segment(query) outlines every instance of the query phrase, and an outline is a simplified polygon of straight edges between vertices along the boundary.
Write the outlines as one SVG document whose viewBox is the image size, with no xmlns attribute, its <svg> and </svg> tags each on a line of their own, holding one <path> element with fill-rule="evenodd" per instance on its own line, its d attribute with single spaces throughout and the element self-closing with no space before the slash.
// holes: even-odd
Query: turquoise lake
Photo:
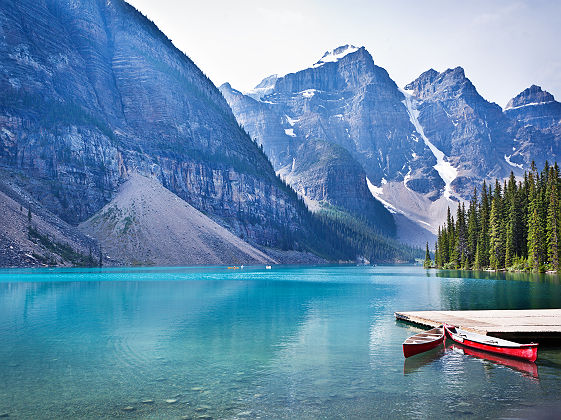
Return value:
<svg viewBox="0 0 561 420">
<path fill-rule="evenodd" d="M 561 400 L 561 348 L 541 348 L 535 367 L 515 366 L 467 354 L 460 348 L 448 346 L 405 361 L 401 349 L 403 340 L 421 329 L 394 320 L 394 311 L 432 310 L 561 308 L 561 284 L 558 277 L 436 271 L 410 266 L 367 266 L 303 267 L 287 266 L 267 270 L 255 266 L 236 271 L 219 268 L 0 269 L 0 414 L 19 419 L 96 418 L 178 419 L 183 418 L 306 418 L 501 418 L 534 417 L 537 411 Z"/>
</svg>

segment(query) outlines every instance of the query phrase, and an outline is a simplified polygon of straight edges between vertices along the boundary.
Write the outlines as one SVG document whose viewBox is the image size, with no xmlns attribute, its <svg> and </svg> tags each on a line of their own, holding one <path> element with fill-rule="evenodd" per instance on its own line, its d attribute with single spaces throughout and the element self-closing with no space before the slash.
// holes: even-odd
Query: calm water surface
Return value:
<svg viewBox="0 0 561 420">
<path fill-rule="evenodd" d="M 404 362 L 400 345 L 406 337 L 421 330 L 394 320 L 393 311 L 405 310 L 517 309 L 561 307 L 561 286 L 558 277 L 532 277 L 528 275 L 481 275 L 481 279 L 464 272 L 426 271 L 418 267 L 391 266 L 377 267 L 274 267 L 272 271 L 254 267 L 234 272 L 219 268 L 195 268 L 0 270 L 0 415 L 23 419 L 62 418 L 303 418 L 505 418 L 532 416 L 534 410 L 561 400 L 561 349 L 541 349 L 536 366 L 513 366 L 467 354 L 460 348 L 446 347 Z"/>
</svg>

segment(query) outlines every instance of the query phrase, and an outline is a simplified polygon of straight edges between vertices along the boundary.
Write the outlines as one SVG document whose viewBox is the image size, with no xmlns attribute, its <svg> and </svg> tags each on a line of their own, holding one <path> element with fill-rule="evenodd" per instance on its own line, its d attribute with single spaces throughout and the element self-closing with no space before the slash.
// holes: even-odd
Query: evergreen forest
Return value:
<svg viewBox="0 0 561 420">
<path fill-rule="evenodd" d="M 512 172 L 510 178 L 502 183 L 497 179 L 493 185 L 483 184 L 479 192 L 475 188 L 466 210 L 465 202 L 459 205 L 454 217 L 449 208 L 445 224 L 439 228 L 432 265 L 438 268 L 453 269 L 528 271 L 537 272 L 558 271 L 560 262 L 559 238 L 561 219 L 559 197 L 561 181 L 558 165 L 550 166 L 547 162 L 540 174 L 533 163 L 530 171 L 525 173 L 523 179 L 517 179 Z M 430 261 L 425 260 L 425 267 Z"/>
</svg>

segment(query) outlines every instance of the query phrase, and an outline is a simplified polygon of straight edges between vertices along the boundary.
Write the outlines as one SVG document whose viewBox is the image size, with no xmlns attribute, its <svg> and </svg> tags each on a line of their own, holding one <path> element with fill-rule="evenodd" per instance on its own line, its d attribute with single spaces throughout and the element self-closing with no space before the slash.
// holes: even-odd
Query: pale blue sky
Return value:
<svg viewBox="0 0 561 420">
<path fill-rule="evenodd" d="M 379 1 L 357 0 L 285 0 L 281 1 L 249 0 L 128 0 L 146 15 L 218 85 L 229 80 L 236 89 L 248 90 L 269 74 L 292 72 L 309 66 L 319 59 L 326 50 L 348 43 L 366 47 L 372 55 L 376 64 L 384 67 L 399 86 L 403 86 L 431 67 L 439 71 L 458 66 L 464 67 L 467 75 L 485 98 L 504 106 L 510 98 L 532 84 L 538 84 L 561 99 L 561 1 L 453 0 L 393 0 Z"/>
</svg>

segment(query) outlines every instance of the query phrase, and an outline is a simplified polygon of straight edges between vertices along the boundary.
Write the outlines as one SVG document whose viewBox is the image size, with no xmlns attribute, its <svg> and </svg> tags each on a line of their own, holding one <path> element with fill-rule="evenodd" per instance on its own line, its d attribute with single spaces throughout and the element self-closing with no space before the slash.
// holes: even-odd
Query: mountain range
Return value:
<svg viewBox="0 0 561 420">
<path fill-rule="evenodd" d="M 2 0 L 0 15 L 0 265 L 185 264 L 304 263 L 347 260 L 409 261 L 420 253 L 396 240 L 417 246 L 432 240 L 447 207 L 467 198 L 482 179 L 507 176 L 512 169 L 518 175 L 534 161 L 556 160 L 560 130 L 560 104 L 535 85 L 515 97 L 504 110 L 481 97 L 460 67 L 440 73 L 430 69 L 401 90 L 384 69 L 376 65 L 366 49 L 346 45 L 325 53 L 321 59 L 307 69 L 281 76 L 268 76 L 251 91 L 243 93 L 226 84 L 219 88 L 149 20 L 123 0 Z"/>
<path fill-rule="evenodd" d="M 386 70 L 376 65 L 370 53 L 363 47 L 344 45 L 324 54 L 321 59 L 308 68 L 281 76 L 268 76 L 251 91 L 242 93 L 227 83 L 219 87 L 240 123 L 264 149 L 275 169 L 313 208 L 323 204 L 337 205 L 350 210 L 356 210 L 358 196 L 365 196 L 364 181 L 368 184 L 371 194 L 380 200 L 393 213 L 399 227 L 403 227 L 403 239 L 425 237 L 418 232 L 411 236 L 411 222 L 434 233 L 444 218 L 447 208 L 469 198 L 484 179 L 505 178 L 511 173 L 519 176 L 534 162 L 539 168 L 547 160 L 556 161 L 560 152 L 561 104 L 539 86 L 532 86 L 514 97 L 504 109 L 482 97 L 460 66 L 441 72 L 430 69 L 402 88 L 398 87 Z M 356 167 L 352 174 L 339 171 L 339 175 L 326 181 L 298 169 L 310 150 L 318 154 L 318 143 L 322 144 L 324 167 L 335 166 L 344 161 L 344 167 Z M 354 191 L 348 205 L 333 198 L 341 190 Z M 332 148 L 345 149 L 346 155 L 332 153 Z"/>
<path fill-rule="evenodd" d="M 89 264 L 95 260 L 108 264 L 235 264 L 263 262 L 314 262 L 353 258 L 361 249 L 337 251 L 341 241 L 328 223 L 313 220 L 312 214 L 290 186 L 276 174 L 267 156 L 238 123 L 222 94 L 193 62 L 172 44 L 156 25 L 123 0 L 2 0 L 0 19 L 0 203 L 10 214 L 0 219 L 0 265 Z M 384 207 L 367 195 L 367 203 L 381 219 L 370 217 L 373 231 L 391 237 L 396 235 L 392 216 Z M 400 259 L 399 243 L 384 244 L 394 250 L 391 258 Z M 212 245 L 215 253 L 202 252 L 205 241 Z M 349 167 L 348 174 L 362 169 Z M 346 154 L 344 148 L 333 153 Z"/>
</svg>

